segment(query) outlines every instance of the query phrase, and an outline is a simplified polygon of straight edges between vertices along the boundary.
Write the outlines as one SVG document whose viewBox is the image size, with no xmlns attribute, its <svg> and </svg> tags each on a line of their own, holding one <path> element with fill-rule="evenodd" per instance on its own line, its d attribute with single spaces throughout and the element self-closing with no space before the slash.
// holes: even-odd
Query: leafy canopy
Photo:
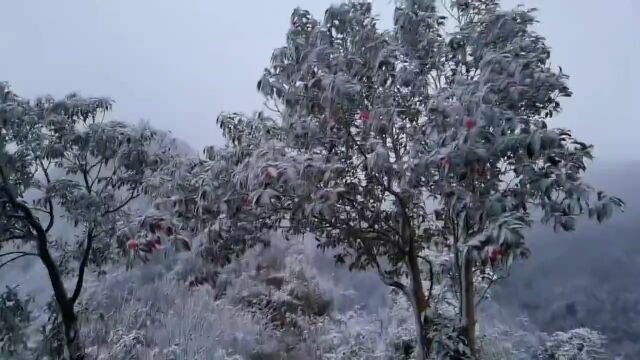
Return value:
<svg viewBox="0 0 640 360">
<path fill-rule="evenodd" d="M 559 98 L 571 95 L 564 72 L 552 69 L 545 39 L 530 29 L 535 20 L 532 10 L 518 8 L 507 12 L 499 9 L 495 1 L 451 2 L 455 31 L 445 31 L 445 16 L 440 15 L 434 1 L 407 1 L 396 9 L 393 31 L 379 32 L 369 2 L 352 2 L 328 8 L 323 22 L 313 19 L 308 11 L 297 9 L 293 12 L 286 46 L 276 50 L 257 87 L 273 105 L 279 119 L 278 135 L 263 143 L 237 171 L 237 182 L 274 211 L 286 210 L 290 229 L 299 232 L 310 231 L 318 237 L 321 247 L 340 247 L 339 262 L 349 257 L 352 267 L 363 268 L 374 265 L 381 255 L 393 263 L 399 261 L 412 240 L 420 248 L 441 237 L 470 245 L 479 252 L 490 245 L 525 252 L 522 229 L 530 224 L 533 209 L 541 209 L 543 222 L 551 222 L 556 229 L 573 230 L 576 216 L 584 213 L 603 221 L 621 201 L 594 190 L 581 178 L 592 155 L 592 147 L 574 138 L 569 130 L 548 127 L 549 119 L 560 110 Z"/>
</svg>

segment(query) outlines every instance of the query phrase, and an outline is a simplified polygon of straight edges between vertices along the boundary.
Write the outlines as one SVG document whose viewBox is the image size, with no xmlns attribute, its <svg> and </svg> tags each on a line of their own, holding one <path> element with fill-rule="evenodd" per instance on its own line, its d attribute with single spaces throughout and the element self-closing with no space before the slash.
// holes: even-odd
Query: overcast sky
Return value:
<svg viewBox="0 0 640 360">
<path fill-rule="evenodd" d="M 2 15 L 0 37 L 0 80 L 8 80 L 17 92 L 25 96 L 35 96 L 48 93 L 59 97 L 73 90 L 90 96 L 107 95 L 117 100 L 115 115 L 122 120 L 147 119 L 157 127 L 170 130 L 198 150 L 206 144 L 221 144 L 221 135 L 215 124 L 216 115 L 222 110 L 250 112 L 260 107 L 261 100 L 255 89 L 255 85 L 274 48 L 283 45 L 291 10 L 298 5 L 321 17 L 326 7 L 337 1 L 325 0 L 58 0 L 0 0 Z M 538 31 L 546 36 L 553 49 L 552 57 L 571 77 L 570 84 L 576 95 L 564 103 L 564 112 L 555 124 L 572 128 L 577 136 L 596 145 L 596 157 L 611 159 L 640 159 L 640 151 L 635 145 L 640 125 L 635 108 L 640 102 L 640 73 L 634 66 L 640 63 L 640 0 L 620 0 L 613 2 L 600 0 L 504 0 L 504 7 L 511 7 L 519 3 L 540 8 Z M 391 24 L 392 8 L 390 0 L 378 0 L 373 3 L 384 27 Z"/>
</svg>

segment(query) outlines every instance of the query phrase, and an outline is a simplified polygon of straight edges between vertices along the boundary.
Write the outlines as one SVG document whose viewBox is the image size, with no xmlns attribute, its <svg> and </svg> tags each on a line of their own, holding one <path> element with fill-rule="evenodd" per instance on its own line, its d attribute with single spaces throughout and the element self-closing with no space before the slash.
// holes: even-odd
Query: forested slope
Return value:
<svg viewBox="0 0 640 360">
<path fill-rule="evenodd" d="M 640 272 L 640 198 L 637 180 L 640 175 L 640 165 L 636 162 L 616 162 L 597 161 L 586 177 L 596 186 L 607 188 L 624 198 L 627 203 L 626 211 L 605 224 L 596 225 L 587 221 L 581 222 L 575 232 L 565 233 L 553 233 L 549 228 L 535 227 L 530 235 L 533 256 L 514 269 L 511 277 L 504 281 L 495 293 L 497 302 L 508 304 L 511 311 L 528 315 L 533 323 L 546 331 L 564 331 L 581 325 L 599 330 L 608 337 L 613 351 L 625 353 L 631 359 L 640 357 L 640 290 L 638 279 Z"/>
</svg>

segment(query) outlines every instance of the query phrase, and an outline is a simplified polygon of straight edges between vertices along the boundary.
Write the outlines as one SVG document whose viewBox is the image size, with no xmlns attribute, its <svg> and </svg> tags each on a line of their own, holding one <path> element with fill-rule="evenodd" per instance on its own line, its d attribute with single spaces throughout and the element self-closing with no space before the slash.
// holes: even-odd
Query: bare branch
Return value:
<svg viewBox="0 0 640 360">
<path fill-rule="evenodd" d="M 267 109 L 282 116 L 283 116 L 283 113 L 278 105 L 276 100 L 273 100 L 273 108 L 267 104 L 266 100 L 263 104 Z"/>
<path fill-rule="evenodd" d="M 104 212 L 102 216 L 114 213 L 122 209 L 126 206 L 133 200 L 139 197 L 142 194 L 139 192 L 137 192 L 137 189 L 132 189 L 130 192 L 129 196 L 119 205 L 112 209 L 110 209 Z"/>
<path fill-rule="evenodd" d="M 25 240 L 29 238 L 30 237 L 24 234 L 19 234 L 21 235 L 15 235 L 4 237 L 0 237 L 0 241 L 2 242 L 6 242 L 15 240 L 19 240 L 23 239 Z M 2 256 L 1 254 L 0 256 Z"/>
<path fill-rule="evenodd" d="M 0 268 L 4 267 L 4 266 L 9 264 L 13 262 L 14 261 L 27 256 L 31 256 L 33 255 L 37 256 L 37 254 L 29 253 L 25 253 L 20 255 L 19 255 L 8 260 L 4 262 L 0 263 Z"/>
<path fill-rule="evenodd" d="M 497 277 L 492 277 L 481 295 L 478 299 L 475 304 L 475 307 L 478 307 L 481 302 L 485 299 L 488 294 L 488 293 L 491 288 L 496 282 L 505 278 L 504 276 L 495 276 Z"/>
<path fill-rule="evenodd" d="M 377 259 L 372 259 L 375 266 L 380 277 L 384 284 L 397 289 L 401 291 L 405 295 L 409 298 L 411 298 L 411 294 L 406 286 L 400 282 L 392 279 L 386 274 L 383 272 L 382 268 Z"/>
<path fill-rule="evenodd" d="M 95 176 L 92 180 L 90 185 L 93 187 L 100 177 L 104 163 L 104 162 L 102 159 L 95 164 L 90 167 L 89 171 L 91 171 L 95 166 L 95 165 L 99 163 L 99 166 L 97 172 Z"/>
<path fill-rule="evenodd" d="M 100 196 L 109 186 L 113 185 L 113 180 L 116 175 L 118 171 L 118 166 L 113 166 L 113 170 L 110 175 L 104 176 L 103 177 L 97 176 L 96 179 L 99 180 L 103 180 L 106 182 L 103 186 L 99 188 L 98 193 Z"/>
<path fill-rule="evenodd" d="M 27 256 L 28 255 L 38 256 L 38 253 L 19 251 L 12 251 L 10 252 L 0 254 L 0 257 L 12 255 L 16 255 L 18 254 Z"/>
</svg>

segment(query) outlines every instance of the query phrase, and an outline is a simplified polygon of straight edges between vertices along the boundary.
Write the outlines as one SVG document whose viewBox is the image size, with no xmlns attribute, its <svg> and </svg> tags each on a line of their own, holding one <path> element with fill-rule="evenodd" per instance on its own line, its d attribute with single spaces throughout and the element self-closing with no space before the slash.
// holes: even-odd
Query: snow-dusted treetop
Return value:
<svg viewBox="0 0 640 360">
<path fill-rule="evenodd" d="M 409 295 L 419 315 L 429 306 L 418 270 L 419 256 L 423 248 L 437 242 L 445 242 L 467 261 L 465 276 L 474 276 L 470 270 L 475 262 L 498 251 L 509 265 L 515 256 L 527 254 L 522 230 L 530 224 L 535 209 L 541 210 L 541 220 L 559 230 L 573 230 L 576 216 L 587 214 L 602 221 L 623 205 L 620 199 L 595 191 L 581 179 L 592 156 L 592 146 L 575 139 L 569 130 L 549 127 L 550 120 L 560 109 L 559 98 L 571 96 L 563 71 L 550 65 L 550 51 L 543 38 L 531 29 L 535 19 L 533 10 L 518 8 L 503 12 L 496 1 L 451 1 L 442 15 L 433 0 L 402 1 L 394 14 L 394 29 L 389 32 L 378 31 L 369 2 L 350 2 L 328 8 L 323 21 L 315 20 L 307 10 L 295 9 L 284 47 L 276 49 L 257 87 L 275 110 L 279 125 L 241 165 L 236 173 L 236 183 L 267 209 L 287 220 L 286 230 L 298 233 L 311 232 L 318 237 L 320 247 L 338 249 L 337 261 L 348 262 L 352 268 L 378 268 L 386 282 Z M 470 313 L 474 301 L 472 289 L 464 290 L 470 297 L 463 312 Z M 472 330 L 475 321 L 467 316 L 464 326 Z M 408 273 L 409 285 L 398 282 Z M 384 259 L 390 266 L 383 269 L 379 259 Z M 454 29 L 449 33 L 444 26 L 447 21 Z"/>
</svg>

